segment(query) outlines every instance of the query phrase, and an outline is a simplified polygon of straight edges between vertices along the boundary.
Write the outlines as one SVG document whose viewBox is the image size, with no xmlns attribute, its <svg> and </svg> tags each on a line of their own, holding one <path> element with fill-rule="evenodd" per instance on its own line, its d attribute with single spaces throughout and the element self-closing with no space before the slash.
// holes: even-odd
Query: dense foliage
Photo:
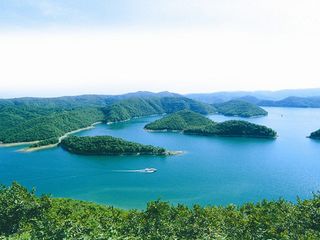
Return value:
<svg viewBox="0 0 320 240">
<path fill-rule="evenodd" d="M 146 125 L 144 129 L 153 130 L 179 130 L 181 131 L 186 129 L 189 128 L 200 126 L 204 126 L 209 124 L 213 121 L 205 117 L 200 114 L 193 112 L 189 110 L 183 110 L 172 114 L 171 114 L 153 122 Z"/>
<path fill-rule="evenodd" d="M 191 109 L 197 112 L 204 113 L 212 112 L 214 107 L 184 97 L 180 95 L 167 92 L 156 93 L 146 92 L 136 92 L 117 96 L 97 95 L 87 95 L 70 97 L 48 98 L 32 98 L 0 99 L 0 143 L 13 143 L 20 142 L 41 141 L 41 145 L 47 142 L 53 142 L 48 138 L 57 138 L 62 136 L 67 132 L 88 126 L 95 122 L 100 121 L 113 122 L 126 120 L 131 118 L 157 114 L 169 113 L 184 109 Z"/>
<path fill-rule="evenodd" d="M 309 137 L 312 138 L 316 139 L 320 139 L 320 129 L 316 131 L 311 133 Z"/>
<path fill-rule="evenodd" d="M 46 139 L 35 143 L 30 145 L 29 148 L 36 148 L 38 147 L 50 145 L 59 143 L 59 138 L 55 137 L 51 137 L 53 138 Z"/>
<path fill-rule="evenodd" d="M 232 116 L 249 117 L 264 116 L 268 114 L 268 112 L 254 104 L 241 100 L 230 100 L 232 101 L 223 102 L 225 103 L 214 104 L 215 109 L 216 107 L 217 112 L 226 116 Z"/>
<path fill-rule="evenodd" d="M 272 138 L 276 137 L 277 133 L 273 130 L 264 126 L 251 123 L 244 121 L 236 121 L 238 120 L 227 121 L 220 123 L 216 123 L 207 118 L 206 117 L 191 111 L 180 111 L 164 117 L 160 119 L 146 125 L 145 128 L 151 130 L 177 130 L 182 131 L 186 134 L 212 135 L 219 136 L 236 136 L 251 137 Z"/>
<path fill-rule="evenodd" d="M 58 110 L 56 109 L 50 109 L 34 107 L 18 106 L 1 106 L 0 104 L 0 131 L 8 128 L 15 127 L 20 124 L 31 119 L 39 117 L 58 112 Z"/>
<path fill-rule="evenodd" d="M 147 239 L 151 240 L 156 239 L 162 240 L 171 239 L 225 239 L 229 240 L 248 239 L 256 240 L 275 239 L 298 239 L 313 240 L 320 239 L 320 195 L 314 195 L 313 199 L 305 200 L 298 199 L 296 204 L 281 199 L 277 201 L 262 201 L 256 204 L 248 203 L 238 207 L 231 205 L 225 207 L 217 206 L 202 207 L 197 205 L 190 208 L 183 205 L 172 206 L 168 203 L 157 201 L 149 203 L 144 211 L 132 210 L 123 210 L 91 203 L 68 199 L 57 199 L 46 196 L 37 197 L 34 192 L 30 192 L 18 184 L 13 182 L 12 186 L 0 188 L 0 239 L 50 239 L 54 240 L 67 239 L 133 239 L 138 240 Z"/>
<path fill-rule="evenodd" d="M 88 137 L 90 136 L 83 137 L 73 136 L 69 136 L 61 141 L 61 146 L 68 151 L 79 154 L 98 155 L 130 155 L 134 154 L 149 155 L 162 155 L 166 154 L 166 150 L 163 148 L 156 147 L 149 145 L 145 145 L 133 142 L 128 141 L 110 136 L 100 136 Z"/>
<path fill-rule="evenodd" d="M 6 143 L 21 142 L 28 142 L 38 140 L 45 140 L 51 138 L 56 138 L 62 136 L 66 133 L 75 130 L 86 127 L 90 125 L 95 122 L 103 120 L 103 113 L 99 109 L 95 108 L 83 108 L 85 109 L 80 109 L 60 112 L 38 117 L 32 118 L 17 125 L 9 128 L 1 129 L 0 132 L 0 142 Z"/>
<path fill-rule="evenodd" d="M 201 103 L 184 97 L 178 96 L 180 97 L 150 97 L 146 98 L 138 97 L 134 97 L 122 100 L 111 105 L 105 108 L 104 111 L 106 117 L 105 122 L 114 122 L 127 120 L 135 117 L 139 117 L 157 114 L 170 113 L 182 110 L 187 109 L 203 114 L 207 114 L 214 111 L 213 107 L 207 104 Z"/>
<path fill-rule="evenodd" d="M 231 120 L 220 123 L 214 124 L 198 127 L 185 129 L 184 133 L 189 134 L 212 135 L 216 136 L 237 137 L 237 136 L 242 137 L 246 137 L 269 138 L 275 138 L 278 134 L 273 130 L 265 126 L 250 123 L 246 121 Z"/>
</svg>

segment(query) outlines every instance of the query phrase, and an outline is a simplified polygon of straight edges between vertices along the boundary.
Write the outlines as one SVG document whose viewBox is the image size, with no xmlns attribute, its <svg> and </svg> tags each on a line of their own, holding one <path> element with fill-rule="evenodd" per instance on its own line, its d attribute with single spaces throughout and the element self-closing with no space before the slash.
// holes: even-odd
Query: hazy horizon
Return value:
<svg viewBox="0 0 320 240">
<path fill-rule="evenodd" d="M 300 92 L 307 92 L 302 95 L 309 97 L 320 96 L 320 88 L 303 88 L 299 89 L 290 89 L 268 90 L 261 90 L 263 89 L 248 91 L 244 90 L 236 91 L 238 90 L 232 91 L 219 91 L 197 92 L 191 92 L 183 93 L 164 90 L 160 91 L 154 91 L 142 90 L 125 92 L 115 93 L 109 93 L 105 92 L 103 93 L 99 92 L 95 93 L 82 93 L 76 94 L 54 95 L 30 95 L 12 96 L 8 96 L 8 97 L 0 95 L 0 99 L 5 99 L 26 98 L 55 98 L 64 97 L 85 96 L 91 95 L 104 96 L 114 96 L 128 94 L 143 92 L 148 92 L 157 94 L 158 93 L 168 92 L 170 93 L 179 94 L 185 96 L 195 94 L 209 94 L 230 93 L 247 93 L 250 95 L 251 92 L 254 96 L 254 94 L 263 93 L 268 93 L 273 94 L 271 93 L 292 92 L 290 91 L 295 92 L 295 91 Z M 310 91 L 319 91 L 319 94 L 314 95 L 310 94 L 309 95 L 306 93 Z"/>
<path fill-rule="evenodd" d="M 116 1 L 94 0 L 89 3 L 83 1 L 21 0 L 5 1 L 0 2 L 0 84 L 0 98 L 31 96 L 57 96 L 91 94 L 118 94 L 143 90 L 159 92 L 164 90 L 183 94 L 228 91 L 245 91 L 314 88 L 320 88 L 320 74 L 318 67 L 320 52 L 320 2 L 313 0 L 306 2 L 298 0 L 265 1 L 235 0 L 228 1 L 188 0 L 166 0 L 155 2 L 143 0 L 122 0 Z"/>
</svg>

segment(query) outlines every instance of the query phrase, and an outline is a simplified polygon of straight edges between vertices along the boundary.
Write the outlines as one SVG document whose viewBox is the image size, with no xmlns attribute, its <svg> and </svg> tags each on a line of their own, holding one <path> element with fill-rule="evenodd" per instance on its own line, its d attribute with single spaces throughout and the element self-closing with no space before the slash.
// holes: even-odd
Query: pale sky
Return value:
<svg viewBox="0 0 320 240">
<path fill-rule="evenodd" d="M 153 91 L 169 91 L 181 93 L 244 90 L 270 90 L 320 87 L 320 1 L 316 0 L 173 0 L 152 1 L 146 0 L 97 0 L 93 1 L 4 0 L 0 2 L 0 97 L 41 96 L 54 96 L 96 93 L 97 94 L 115 94 L 142 90 Z"/>
</svg>

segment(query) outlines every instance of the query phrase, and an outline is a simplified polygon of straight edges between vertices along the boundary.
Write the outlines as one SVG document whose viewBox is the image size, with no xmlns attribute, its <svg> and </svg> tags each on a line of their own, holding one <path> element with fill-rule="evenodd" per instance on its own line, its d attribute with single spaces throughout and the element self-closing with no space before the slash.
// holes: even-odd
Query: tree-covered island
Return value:
<svg viewBox="0 0 320 240">
<path fill-rule="evenodd" d="M 314 139 L 320 139 L 320 129 L 316 131 L 311 133 L 309 137 L 309 138 Z"/>
<path fill-rule="evenodd" d="M 83 137 L 75 136 L 69 136 L 61 140 L 60 146 L 66 150 L 73 153 L 87 155 L 172 155 L 179 152 L 172 152 L 160 147 L 156 147 L 149 145 L 145 145 L 138 143 L 127 141 L 120 138 L 109 136 L 93 136 L 95 137 L 87 136 Z"/>
<path fill-rule="evenodd" d="M 240 137 L 268 138 L 276 138 L 277 134 L 274 130 L 264 126 L 251 123 L 244 121 L 233 120 L 220 123 L 214 122 L 202 115 L 188 110 L 184 110 L 169 115 L 162 118 L 146 125 L 145 128 L 146 130 L 157 131 L 181 131 L 186 134 L 209 135 L 217 136 Z"/>
</svg>

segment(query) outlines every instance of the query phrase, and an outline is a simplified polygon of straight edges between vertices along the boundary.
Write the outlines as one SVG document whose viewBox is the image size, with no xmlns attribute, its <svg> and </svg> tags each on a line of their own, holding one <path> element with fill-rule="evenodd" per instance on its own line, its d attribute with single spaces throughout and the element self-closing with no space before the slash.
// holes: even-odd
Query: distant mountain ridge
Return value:
<svg viewBox="0 0 320 240">
<path fill-rule="evenodd" d="M 259 106 L 282 107 L 287 107 L 310 108 L 320 108 L 320 89 L 310 89 L 306 90 L 285 90 L 274 92 L 259 91 L 257 92 L 220 92 L 209 94 L 191 94 L 185 95 L 192 99 L 200 101 L 211 104 L 219 104 L 234 100 L 242 100 Z M 284 96 L 283 97 L 279 99 L 280 96 Z"/>
<path fill-rule="evenodd" d="M 282 100 L 278 101 L 262 100 L 257 103 L 258 105 L 263 106 L 282 107 L 291 107 L 310 108 L 320 108 L 320 96 L 318 97 L 304 97 L 306 98 L 299 97 L 295 97 L 291 96 L 293 97 L 288 97 Z"/>
<path fill-rule="evenodd" d="M 242 98 L 247 96 L 256 98 L 262 100 L 267 100 L 278 101 L 291 96 L 299 97 L 303 98 L 308 97 L 313 97 L 320 96 L 320 88 L 315 88 L 311 89 L 298 89 L 290 90 L 268 91 L 245 91 L 225 92 L 203 93 L 196 93 L 186 94 L 185 96 L 196 100 L 206 102 L 211 104 L 212 103 L 226 102 L 227 101 L 239 98 Z"/>
</svg>

